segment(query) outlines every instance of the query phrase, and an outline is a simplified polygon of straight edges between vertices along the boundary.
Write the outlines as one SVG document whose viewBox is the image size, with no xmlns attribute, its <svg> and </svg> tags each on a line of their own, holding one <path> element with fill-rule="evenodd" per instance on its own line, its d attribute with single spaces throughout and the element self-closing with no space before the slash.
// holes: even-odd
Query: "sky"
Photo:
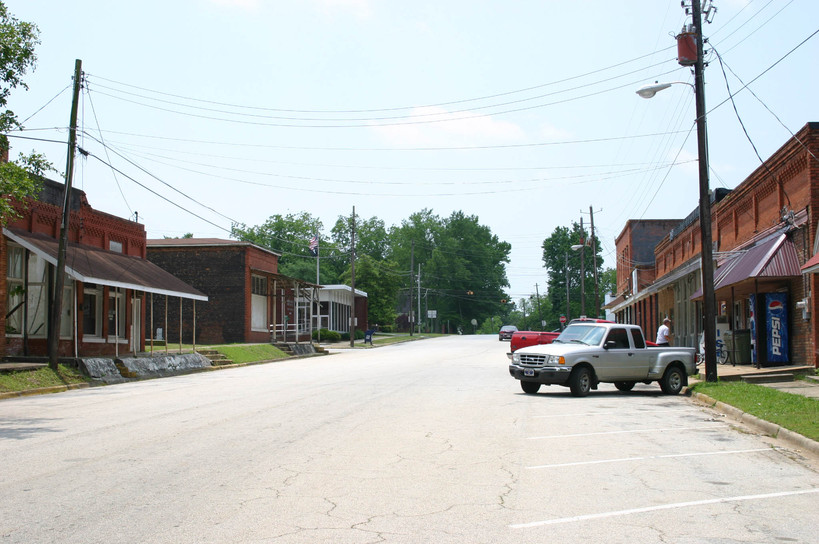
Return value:
<svg viewBox="0 0 819 544">
<path fill-rule="evenodd" d="M 36 151 L 47 156 L 61 173 L 65 171 L 73 69 L 79 58 L 85 75 L 79 112 L 79 145 L 89 156 L 77 155 L 73 184 L 85 191 L 92 208 L 144 223 L 149 238 L 183 236 L 229 238 L 231 224 L 262 225 L 270 216 L 307 212 L 321 220 L 326 234 L 340 216 L 378 217 L 390 228 L 425 208 L 443 218 L 458 210 L 473 216 L 512 248 L 507 271 L 512 299 L 547 292 L 541 245 L 557 228 L 593 218 L 606 268 L 615 266 L 615 240 L 629 219 L 683 219 L 698 206 L 698 184 L 694 94 L 690 85 L 674 85 L 647 101 L 634 91 L 655 81 L 693 84 L 692 69 L 678 65 L 675 37 L 690 20 L 677 0 L 644 0 L 635 2 L 528 0 L 143 0 L 134 3 L 103 0 L 5 0 L 12 15 L 39 26 L 38 64 L 8 101 L 26 129 L 11 136 L 12 153 Z M 708 38 L 705 77 L 711 188 L 737 186 L 767 158 L 808 122 L 819 121 L 819 3 L 814 0 L 715 0 L 703 34 Z"/>
</svg>

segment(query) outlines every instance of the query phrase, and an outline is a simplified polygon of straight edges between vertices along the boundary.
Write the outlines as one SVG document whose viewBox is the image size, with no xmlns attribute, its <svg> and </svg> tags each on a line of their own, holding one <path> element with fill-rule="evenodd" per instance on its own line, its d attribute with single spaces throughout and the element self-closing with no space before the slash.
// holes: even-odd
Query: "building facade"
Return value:
<svg viewBox="0 0 819 544">
<path fill-rule="evenodd" d="M 160 334 L 170 342 L 180 338 L 183 343 L 221 344 L 226 343 L 264 343 L 272 340 L 290 342 L 310 342 L 318 285 L 278 274 L 278 253 L 248 242 L 211 238 L 190 238 L 186 239 L 152 239 L 147 241 L 147 256 L 150 261 L 207 294 L 209 298 L 208 306 L 196 310 L 196 322 L 178 319 L 190 309 L 169 307 L 170 303 L 162 299 L 153 300 L 154 315 L 164 315 L 167 308 L 168 322 L 155 323 L 152 332 L 156 339 Z"/>
<path fill-rule="evenodd" d="M 146 260 L 146 238 L 144 225 L 92 209 L 83 191 L 74 189 L 70 201 L 70 213 L 65 262 L 66 278 L 62 296 L 58 348 L 60 357 L 108 356 L 145 349 L 145 299 L 153 292 L 178 299 L 207 300 L 205 295 Z M 44 178 L 38 196 L 14 204 L 19 216 L 5 224 L 0 242 L 0 266 L 6 279 L 0 292 L 0 331 L 3 356 L 47 356 L 53 302 L 60 232 L 62 222 L 65 185 Z"/>
<path fill-rule="evenodd" d="M 815 255 L 819 196 L 819 123 L 809 123 L 732 191 L 720 190 L 713 191 L 711 210 L 715 265 L 714 279 L 718 344 L 730 350 L 736 362 L 764 365 L 789 364 L 806 364 L 817 366 L 817 342 L 819 327 L 814 318 L 818 297 L 815 273 L 802 273 L 801 268 Z M 645 310 L 638 304 L 647 297 L 656 308 L 656 317 L 667 315 L 673 319 L 674 344 L 697 347 L 703 326 L 700 230 L 696 209 L 686 220 L 671 230 L 655 247 L 655 281 L 635 297 L 621 302 L 613 308 L 618 318 L 632 322 Z"/>
</svg>

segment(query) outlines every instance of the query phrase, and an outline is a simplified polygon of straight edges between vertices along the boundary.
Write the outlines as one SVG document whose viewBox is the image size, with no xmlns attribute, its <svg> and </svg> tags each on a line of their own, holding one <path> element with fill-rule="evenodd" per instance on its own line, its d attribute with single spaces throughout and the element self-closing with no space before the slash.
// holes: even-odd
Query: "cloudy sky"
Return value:
<svg viewBox="0 0 819 544">
<path fill-rule="evenodd" d="M 607 267 L 614 267 L 614 241 L 628 219 L 683 218 L 697 206 L 698 192 L 694 98 L 690 86 L 676 85 L 647 101 L 636 96 L 636 88 L 655 81 L 694 82 L 690 70 L 677 64 L 675 36 L 688 20 L 678 0 L 607 1 L 505 0 L 145 0 L 119 3 L 106 0 L 5 0 L 15 17 L 36 23 L 42 32 L 37 69 L 26 78 L 30 90 L 17 89 L 9 103 L 27 129 L 12 139 L 13 151 L 41 151 L 64 171 L 74 62 L 81 58 L 85 79 L 80 112 L 80 146 L 90 154 L 77 160 L 75 179 L 95 209 L 144 222 L 149 237 L 177 236 L 228 237 L 232 221 L 256 226 L 272 215 L 306 211 L 322 219 L 327 232 L 339 215 L 377 216 L 391 226 L 426 207 L 444 218 L 457 209 L 474 216 L 513 247 L 508 272 L 513 298 L 546 291 L 540 244 L 557 227 L 588 219 L 591 206 Z M 711 186 L 733 188 L 760 164 L 754 149 L 765 159 L 809 121 L 819 121 L 819 35 L 819 3 L 814 0 L 713 0 L 712 22 L 704 26 L 709 50 L 706 74 Z"/>
</svg>

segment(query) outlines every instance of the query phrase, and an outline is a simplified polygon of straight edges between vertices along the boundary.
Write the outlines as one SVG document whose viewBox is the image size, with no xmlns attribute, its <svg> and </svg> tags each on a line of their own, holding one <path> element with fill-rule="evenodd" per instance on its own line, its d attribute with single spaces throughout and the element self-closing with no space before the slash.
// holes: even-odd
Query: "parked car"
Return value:
<svg viewBox="0 0 819 544">
<path fill-rule="evenodd" d="M 542 385 L 559 385 L 569 387 L 573 396 L 585 396 L 601 382 L 613 383 L 619 391 L 629 391 L 639 382 L 645 383 L 658 382 L 663 392 L 667 394 L 678 394 L 687 383 L 689 376 L 697 373 L 695 358 L 695 348 L 679 347 L 651 347 L 647 345 L 641 328 L 636 325 L 588 322 L 571 324 L 550 344 L 531 346 L 513 352 L 509 370 L 510 375 L 520 381 L 522 390 L 528 394 L 535 394 Z"/>
<path fill-rule="evenodd" d="M 518 330 L 516 326 L 512 325 L 506 325 L 502 326 L 499 332 L 499 341 L 507 340 L 511 340 L 513 333 Z"/>
</svg>

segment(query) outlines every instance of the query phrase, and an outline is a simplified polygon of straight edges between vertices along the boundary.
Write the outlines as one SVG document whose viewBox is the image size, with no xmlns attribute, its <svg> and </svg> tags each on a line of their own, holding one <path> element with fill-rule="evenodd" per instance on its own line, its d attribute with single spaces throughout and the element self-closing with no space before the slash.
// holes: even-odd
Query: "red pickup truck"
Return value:
<svg viewBox="0 0 819 544">
<path fill-rule="evenodd" d="M 560 332 L 532 331 L 517 331 L 512 334 L 510 342 L 510 351 L 513 352 L 521 348 L 534 345 L 549 344 L 553 342 L 553 340 L 559 336 Z"/>
</svg>

